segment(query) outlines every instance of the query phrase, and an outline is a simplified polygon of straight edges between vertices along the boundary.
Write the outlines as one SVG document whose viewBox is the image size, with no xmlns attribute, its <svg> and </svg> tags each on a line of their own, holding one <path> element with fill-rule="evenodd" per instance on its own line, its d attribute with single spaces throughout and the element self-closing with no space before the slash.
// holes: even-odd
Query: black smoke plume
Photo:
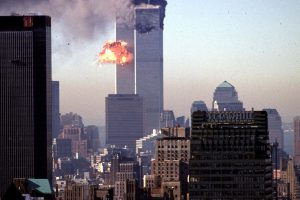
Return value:
<svg viewBox="0 0 300 200">
<path fill-rule="evenodd" d="M 163 29 L 164 23 L 165 11 L 167 3 L 167 1 L 165 0 L 132 0 L 132 2 L 134 5 L 147 4 L 156 5 L 160 5 L 161 7 L 160 20 L 161 18 L 160 23 L 160 28 Z"/>
</svg>

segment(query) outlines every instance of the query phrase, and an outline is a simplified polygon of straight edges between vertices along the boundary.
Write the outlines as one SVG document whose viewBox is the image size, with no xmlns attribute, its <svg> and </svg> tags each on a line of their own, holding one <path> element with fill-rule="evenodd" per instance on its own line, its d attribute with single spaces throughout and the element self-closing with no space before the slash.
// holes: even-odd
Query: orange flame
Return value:
<svg viewBox="0 0 300 200">
<path fill-rule="evenodd" d="M 104 45 L 100 53 L 99 54 L 99 61 L 102 63 L 114 63 L 123 65 L 124 64 L 131 62 L 133 57 L 131 53 L 126 49 L 127 43 L 123 41 L 119 40 L 120 41 L 107 41 Z"/>
</svg>

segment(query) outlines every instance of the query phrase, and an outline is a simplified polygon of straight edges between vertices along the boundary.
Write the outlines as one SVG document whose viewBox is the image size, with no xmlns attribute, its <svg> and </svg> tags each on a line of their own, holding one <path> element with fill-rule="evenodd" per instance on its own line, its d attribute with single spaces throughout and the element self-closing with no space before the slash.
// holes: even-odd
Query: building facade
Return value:
<svg viewBox="0 0 300 200">
<path fill-rule="evenodd" d="M 135 69 L 136 77 L 135 81 L 136 87 L 136 93 L 142 96 L 144 101 L 145 133 L 150 133 L 154 129 L 158 129 L 160 126 L 160 115 L 163 110 L 163 30 L 160 26 L 161 18 L 161 7 L 158 5 L 139 5 L 135 7 L 135 59 L 136 65 Z"/>
<path fill-rule="evenodd" d="M 51 154 L 52 124 L 51 105 L 51 20 L 49 16 L 0 16 L 0 72 L 1 76 L 0 83 L 0 175 L 0 198 L 14 178 L 24 177 L 27 178 L 47 178 L 51 180 L 52 163 Z"/>
<path fill-rule="evenodd" d="M 192 120 L 191 151 L 191 156 L 189 170 L 189 192 L 190 200 L 213 199 L 272 199 L 272 171 L 270 149 L 270 145 L 268 141 L 268 134 L 267 113 L 263 111 L 222 112 L 207 112 L 199 111 L 193 113 Z"/>
<path fill-rule="evenodd" d="M 57 138 L 60 132 L 60 121 L 59 98 L 59 81 L 52 81 L 52 136 L 53 138 Z"/>
<path fill-rule="evenodd" d="M 160 128 L 173 127 L 177 124 L 176 123 L 174 112 L 171 110 L 164 110 L 161 114 L 160 124 Z"/>
<path fill-rule="evenodd" d="M 294 118 L 294 161 L 295 165 L 300 166 L 300 116 L 298 116 Z"/>
<path fill-rule="evenodd" d="M 186 128 L 174 128 L 166 129 L 161 130 L 165 133 L 165 137 L 157 139 L 155 146 L 155 156 L 151 163 L 151 175 L 144 176 L 144 187 L 151 189 L 151 196 L 154 197 L 178 200 L 183 199 L 187 199 L 188 185 L 187 179 L 188 175 L 188 165 L 190 157 L 190 140 L 184 136 L 186 136 Z"/>
<path fill-rule="evenodd" d="M 87 156 L 87 140 L 84 138 L 83 133 L 83 128 L 71 126 L 72 125 L 65 125 L 59 139 L 67 139 L 71 140 L 71 148 L 73 156 L 74 157 L 81 157 L 86 158 Z"/>
<path fill-rule="evenodd" d="M 118 94 L 135 94 L 135 59 L 132 59 L 131 62 L 122 65 L 117 63 L 116 68 L 116 78 L 115 93 Z M 129 52 L 133 54 L 133 58 L 134 56 L 134 25 L 133 21 L 127 19 L 123 16 L 118 16 L 116 22 L 116 41 L 121 40 L 126 42 L 127 44 L 126 48 Z M 131 10 L 130 14 L 132 15 L 131 18 L 133 18 L 133 10 Z"/>
<path fill-rule="evenodd" d="M 268 116 L 268 122 L 269 138 L 270 144 L 272 144 L 276 142 L 278 143 L 278 149 L 279 147 L 282 151 L 284 149 L 283 145 L 284 145 L 283 131 L 282 126 L 282 122 L 281 117 L 277 110 L 275 109 L 267 108 L 269 109 L 262 109 L 267 112 Z"/>
<path fill-rule="evenodd" d="M 135 150 L 136 140 L 142 137 L 143 135 L 143 100 L 139 95 L 131 94 L 118 94 L 114 95 L 110 94 L 106 99 L 106 143 L 108 144 L 115 145 L 121 147 L 127 146 L 133 150 Z"/>
</svg>

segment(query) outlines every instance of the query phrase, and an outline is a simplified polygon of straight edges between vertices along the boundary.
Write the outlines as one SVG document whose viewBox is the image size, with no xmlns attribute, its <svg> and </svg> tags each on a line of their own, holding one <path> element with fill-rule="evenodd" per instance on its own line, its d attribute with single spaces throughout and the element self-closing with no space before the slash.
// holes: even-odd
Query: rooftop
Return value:
<svg viewBox="0 0 300 200">
<path fill-rule="evenodd" d="M 223 88 L 234 88 L 234 86 L 230 84 L 230 83 L 225 80 L 225 81 L 221 83 L 221 84 L 216 87 L 221 88 L 219 87 Z"/>
<path fill-rule="evenodd" d="M 52 194 L 51 188 L 49 183 L 48 179 L 27 179 L 28 183 L 28 186 L 33 190 L 35 190 L 43 194 Z"/>
</svg>

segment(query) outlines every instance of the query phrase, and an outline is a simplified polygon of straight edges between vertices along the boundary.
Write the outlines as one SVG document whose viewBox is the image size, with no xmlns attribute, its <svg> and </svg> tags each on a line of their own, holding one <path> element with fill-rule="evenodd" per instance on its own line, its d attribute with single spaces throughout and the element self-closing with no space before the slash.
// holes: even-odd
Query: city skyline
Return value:
<svg viewBox="0 0 300 200">
<path fill-rule="evenodd" d="M 165 109 L 171 109 L 175 111 L 175 115 L 182 115 L 189 116 L 190 105 L 197 100 L 203 100 L 207 105 L 211 105 L 214 88 L 225 80 L 234 85 L 247 111 L 253 107 L 256 111 L 265 108 L 276 108 L 282 117 L 283 122 L 291 121 L 294 116 L 299 115 L 300 106 L 299 102 L 300 68 L 300 45 L 299 36 L 300 30 L 297 26 L 300 22 L 300 3 L 294 0 L 284 1 L 246 1 L 241 4 L 236 1 L 192 1 L 188 4 L 180 1 L 168 2 L 164 24 L 164 77 Z M 61 113 L 73 112 L 80 113 L 88 124 L 104 125 L 105 119 L 105 96 L 114 92 L 114 76 L 115 70 L 113 65 L 104 65 L 100 68 L 91 63 L 105 40 L 114 39 L 114 23 L 111 22 L 102 27 L 91 27 L 94 36 L 89 39 L 82 37 L 75 37 L 71 31 L 69 39 L 62 35 L 64 21 L 53 17 L 53 79 L 61 82 Z M 16 8 L 5 7 L 7 11 L 3 11 L 1 5 L 0 14 L 8 14 Z M 31 11 L 19 9 L 20 14 L 35 10 L 31 7 Z M 46 14 L 41 11 L 37 10 L 37 13 Z"/>
</svg>

